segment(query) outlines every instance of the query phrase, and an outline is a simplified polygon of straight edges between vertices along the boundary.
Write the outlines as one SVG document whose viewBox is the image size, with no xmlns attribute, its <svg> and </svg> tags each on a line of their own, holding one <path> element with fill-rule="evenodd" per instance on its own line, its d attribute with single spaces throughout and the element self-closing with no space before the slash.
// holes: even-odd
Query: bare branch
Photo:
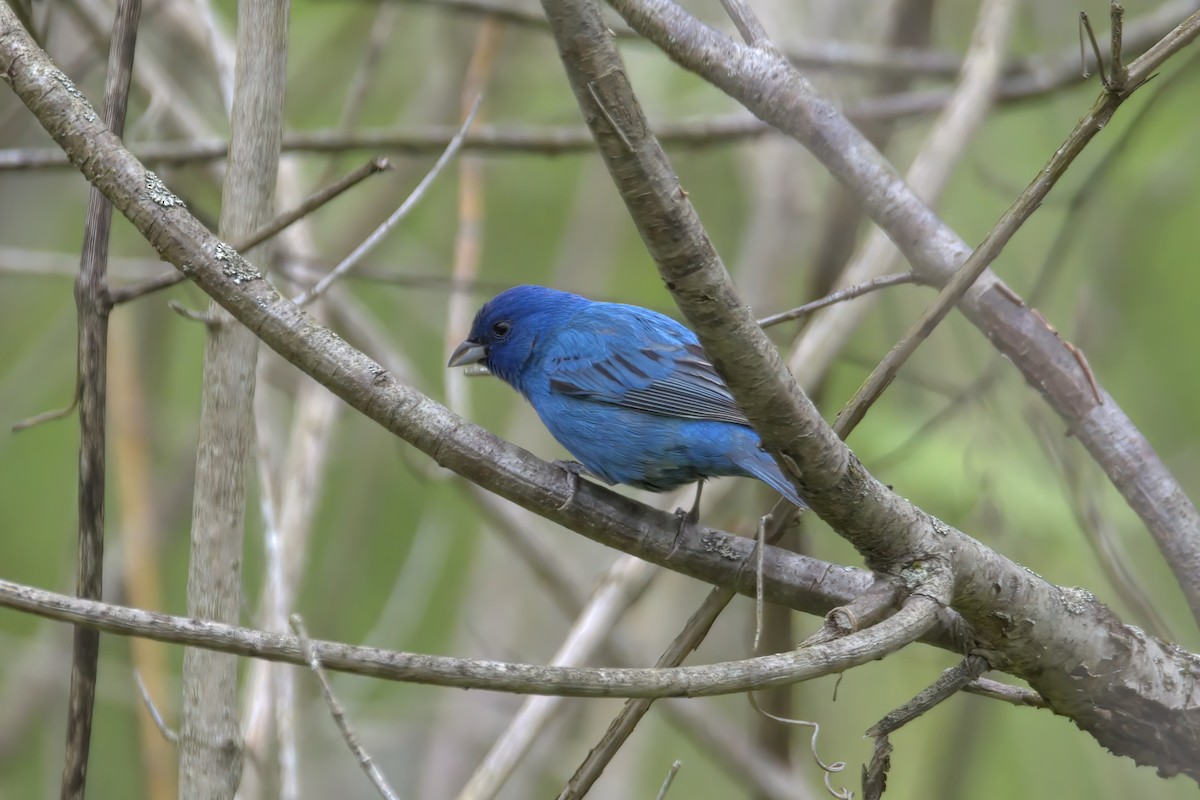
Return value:
<svg viewBox="0 0 1200 800">
<path fill-rule="evenodd" d="M 682 761 L 675 760 L 668 772 L 656 796 L 656 800 L 665 800 L 666 795 L 670 788 L 675 777 L 682 765 Z"/>
<path fill-rule="evenodd" d="M 995 590 L 1007 580 L 985 577 L 1004 559 L 904 501 L 870 475 L 800 391 L 732 285 L 726 271 L 643 116 L 593 3 L 583 0 L 543 0 L 575 95 L 613 178 L 667 286 L 763 442 L 812 508 L 865 556 L 868 565 L 886 570 L 934 554 L 950 561 L 956 582 L 956 606 L 982 639 L 1019 663 L 1033 655 L 1012 647 L 1011 603 L 1031 600 Z M 905 247 L 912 263 L 935 273 L 951 257 L 960 264 L 967 249 L 897 178 L 882 157 L 784 61 L 760 49 L 743 47 L 712 31 L 666 0 L 612 0 L 629 22 L 679 60 L 807 143 L 838 177 L 862 192 L 868 211 Z M 1145 500 L 1144 491 L 1170 492 L 1173 507 L 1169 515 L 1143 503 L 1134 504 L 1173 552 L 1194 561 L 1200 558 L 1177 525 L 1181 510 L 1195 528 L 1200 518 L 1163 466 L 1139 445 L 1137 466 L 1155 473 L 1148 486 L 1133 464 L 1129 473 L 1109 459 L 1101 461 L 1127 496 Z M 1113 429 L 1087 431 L 1083 438 L 1105 446 L 1140 438 L 1126 419 L 1113 439 Z M 1102 721 L 1083 725 L 1111 749 L 1130 753 L 1129 736 L 1112 731 L 1101 735 Z M 1034 686 L 1055 705 L 1059 689 L 1041 664 Z M 1032 361 L 1027 343 L 1004 351 L 1027 365 Z M 1182 580 L 1191 581 L 1200 602 L 1200 576 L 1174 564 Z M 1071 391 L 1084 390 L 1089 409 L 1096 407 L 1092 387 L 1076 381 Z M 1075 707 L 1087 716 L 1097 712 L 1093 697 L 1088 708 Z M 621 120 L 623 131 L 613 131 L 609 119 Z M 1060 344 L 1057 355 L 1075 360 Z M 1079 371 L 1055 370 L 1076 378 Z M 1043 633 L 1050 627 L 1038 616 Z"/>
<path fill-rule="evenodd" d="M 797 800 L 797 788 L 783 766 L 728 726 L 724 720 L 707 713 L 704 707 L 683 702 L 669 702 L 658 706 L 665 718 L 683 734 L 707 749 L 712 758 L 763 796 L 775 800 Z M 583 611 L 584 603 L 580 586 L 570 578 L 570 571 L 547 557 L 547 551 L 529 538 L 526 525 L 514 507 L 472 485 L 471 496 L 485 509 L 495 528 L 528 565 L 567 618 L 575 618 Z M 633 648 L 623 641 L 622 631 L 617 629 L 604 650 L 616 665 L 625 666 L 639 663 Z M 559 797 L 579 797 L 574 779 Z M 688 628 L 700 628 L 701 623 L 689 621 Z M 626 705 L 646 702 L 635 699 Z M 588 762 L 595 757 L 589 754 Z M 725 590 L 714 590 L 714 594 Z"/>
<path fill-rule="evenodd" d="M 74 289 L 78 315 L 77 395 L 80 425 L 80 444 L 78 468 L 78 543 L 76 591 L 81 598 L 100 599 L 102 591 L 105 515 L 108 327 L 107 259 L 112 216 L 112 203 L 94 186 L 89 190 L 80 273 Z M 75 628 L 73 644 L 65 755 L 60 794 L 61 800 L 82 800 L 85 796 L 99 655 L 99 633 L 93 629 Z M 102 120 L 118 137 L 124 130 L 132 67 L 141 10 L 141 0 L 122 0 L 117 5 L 107 69 Z M 79 94 L 64 74 L 62 85 Z"/>
<path fill-rule="evenodd" d="M 904 178 L 912 191 L 931 207 L 937 206 L 958 162 L 992 106 L 1016 3 L 1002 1 L 981 3 L 961 77 L 942 113 L 934 123 Z M 788 358 L 789 365 L 801 387 L 815 387 L 855 329 L 876 304 L 869 301 L 830 310 L 811 319 Z M 875 227 L 859 252 L 845 268 L 836 285 L 845 286 L 864 283 L 900 268 L 902 257 L 886 231 Z M 842 422 L 848 433 L 858 421 L 847 415 Z"/>
<path fill-rule="evenodd" d="M 241 610 L 243 545 L 246 507 L 246 455 L 253 436 L 252 415 L 258 339 L 218 304 L 211 303 L 206 344 L 187 592 L 189 615 L 224 622 L 237 622 Z M 230 145 L 231 158 L 222 193 L 220 232 L 229 239 L 253 232 L 272 217 L 282 129 L 286 76 L 289 6 L 287 0 L 270 0 L 259 3 L 239 3 L 236 65 Z M 180 797 L 233 798 L 242 779 L 244 744 L 239 724 L 237 660 L 207 651 L 190 649 L 184 651 L 182 674 L 184 687 L 180 729 Z M 216 254 L 236 281 L 257 273 L 236 251 L 224 245 Z M 182 212 L 182 205 L 143 176 L 150 199 L 160 208 Z"/>
<path fill-rule="evenodd" d="M 233 243 L 233 249 L 240 251 L 249 250 L 271 238 L 369 177 L 392 168 L 387 159 L 376 157 L 334 182 L 315 192 L 294 208 L 280 214 L 251 234 Z M 121 304 L 185 281 L 187 276 L 175 271 L 136 285 L 112 289 L 109 296 L 113 305 Z"/>
<path fill-rule="evenodd" d="M 1002 701 L 1017 706 L 1037 708 L 1049 708 L 1047 702 L 1036 692 L 1025 688 L 1012 686 L 986 678 L 980 678 L 975 681 L 964 686 L 963 691 L 969 693 Z"/>
<path fill-rule="evenodd" d="M 834 674 L 883 657 L 914 641 L 937 622 L 941 602 L 949 588 L 946 575 L 930 575 L 926 587 L 913 595 L 895 615 L 873 627 L 835 641 L 791 652 L 729 662 L 666 669 L 636 668 L 556 667 L 415 654 L 311 639 L 311 652 L 326 669 L 388 680 L 513 693 L 581 697 L 695 697 L 739 693 L 768 686 L 783 685 Z M 218 652 L 307 666 L 298 636 L 261 631 L 189 617 L 179 617 L 71 597 L 0 579 L 0 606 L 53 619 L 87 625 L 109 633 L 136 636 Z"/>
<path fill-rule="evenodd" d="M 982 656 L 972 655 L 966 657 L 959 665 L 944 671 L 935 683 L 928 687 L 907 703 L 891 712 L 867 730 L 865 735 L 871 737 L 887 736 L 901 727 L 950 697 L 978 678 L 990 667 Z"/>
<path fill-rule="evenodd" d="M 269 345 L 351 405 L 444 466 L 545 517 L 590 537 L 711 581 L 751 556 L 747 541 L 706 530 L 674 555 L 677 524 L 673 517 L 589 483 L 582 483 L 568 509 L 559 508 L 570 491 L 561 471 L 475 427 L 403 383 L 289 303 L 246 262 L 229 260 L 226 248 L 185 209 L 159 206 L 146 191 L 146 170 L 94 116 L 86 102 L 67 93 L 57 80 L 58 70 L 19 27 L 8 8 L 0 4 L 0 73 L 84 174 L 109 197 L 160 254 L 177 266 L 187 265 L 199 287 L 219 300 Z M 1167 773 L 1197 775 L 1200 747 L 1193 683 L 1181 677 L 1196 670 L 1196 657 L 1124 625 L 1085 591 L 1055 587 L 954 529 L 892 496 L 851 459 L 844 474 L 829 467 L 842 462 L 836 459 L 804 472 L 807 492 L 840 530 L 897 540 L 879 555 L 922 560 L 932 552 L 952 557 L 955 575 L 954 603 L 991 649 L 994 666 L 1028 680 L 1057 713 L 1065 714 L 1104 745 Z M 868 576 L 788 554 L 768 553 L 766 595 L 792 607 L 810 602 L 821 608 L 814 587 L 837 592 L 847 600 L 866 588 Z M 209 623 L 186 621 L 189 627 L 168 635 L 185 638 Z M 829 433 L 815 424 L 808 434 L 824 445 Z M 735 582 L 739 591 L 752 591 L 752 573 Z M 238 644 L 249 655 L 263 641 L 256 639 Z M 764 421 L 764 410 L 747 403 L 752 419 Z M 792 409 L 781 409 L 777 420 L 793 420 Z M 320 651 L 322 662 L 331 667 L 330 651 Z M 773 371 L 760 368 L 756 374 L 774 379 Z M 700 258 L 687 262 L 692 270 L 706 262 Z M 154 629 L 155 615 L 139 618 Z M 677 203 L 676 183 L 666 185 Z"/>
<path fill-rule="evenodd" d="M 1018 225 L 1045 196 L 1056 177 L 1040 171 L 1030 188 L 974 253 L 903 183 L 880 153 L 786 61 L 764 50 L 744 47 L 703 25 L 668 0 L 610 0 L 628 22 L 677 61 L 743 102 L 746 107 L 802 142 L 862 200 L 869 215 L 896 241 L 921 279 L 941 286 L 958 274 L 964 283 L 970 274 L 959 270 L 970 256 L 970 272 L 993 259 Z M 1147 527 L 1173 571 L 1196 618 L 1200 620 L 1200 547 L 1200 513 L 1152 448 L 1112 398 L 1093 385 L 1063 341 L 1027 308 L 1012 301 L 1012 290 L 999 290 L 1000 280 L 985 268 L 959 307 L 1060 414 Z M 796 424 L 800 418 L 819 419 L 785 372 L 775 369 L 776 353 L 747 315 L 736 312 L 743 307 L 713 253 L 689 251 L 679 273 L 659 267 L 710 356 L 726 365 L 726 381 L 767 445 L 812 441 L 813 430 Z M 1200 12 L 1196 12 L 1129 66 L 1130 86 L 1140 86 L 1164 60 L 1200 35 Z M 1089 110 L 1071 147 L 1082 148 L 1107 122 L 1126 96 L 1105 91 Z M 794 449 L 788 454 L 808 477 L 848 454 L 806 463 Z M 664 194 L 643 200 L 632 210 L 635 219 L 650 213 L 645 207 L 665 203 L 665 185 Z M 620 90 L 607 100 L 612 107 L 625 107 L 630 102 Z M 742 392 L 753 385 L 763 397 L 758 408 Z M 833 506 L 825 508 L 806 497 L 818 512 L 841 513 Z M 699 237 L 692 220 L 678 229 Z M 753 342 L 758 355 L 752 359 L 742 342 Z M 639 114 L 639 136 L 650 134 Z M 634 172 L 625 177 L 645 187 Z M 1058 164 L 1067 153 L 1051 158 Z"/>
<path fill-rule="evenodd" d="M 442 170 L 457 153 L 482 101 L 482 94 L 477 99 L 458 133 L 422 180 L 395 212 L 330 272 L 310 289 L 296 297 L 294 301 L 296 305 L 301 306 L 308 304 L 318 297 L 335 281 L 349 271 L 393 229 L 399 222 L 405 218 L 425 194 Z"/>
<path fill-rule="evenodd" d="M 862 775 L 862 782 L 865 800 L 879 800 L 885 791 L 887 775 L 891 766 L 891 754 L 893 749 L 887 736 L 881 736 L 874 742 L 873 753 L 870 763 L 863 768 Z"/>
<path fill-rule="evenodd" d="M 721 4 L 731 19 L 746 43 L 752 46 L 773 46 L 761 22 L 754 13 L 746 0 L 721 0 Z"/>
<path fill-rule="evenodd" d="M 178 733 L 170 728 L 161 715 L 148 690 L 140 672 L 135 669 L 133 675 L 143 703 L 155 726 L 166 741 L 172 744 L 178 744 Z"/>
<path fill-rule="evenodd" d="M 333 718 L 347 745 L 379 794 L 387 800 L 400 800 L 398 796 L 358 739 L 348 720 L 344 709 L 335 696 L 331 685 L 323 670 L 319 656 L 313 647 L 302 619 L 299 615 L 291 615 L 291 625 L 298 638 L 302 655 L 321 686 L 321 690 Z"/>
<path fill-rule="evenodd" d="M 820 309 L 856 298 L 880 289 L 916 282 L 916 276 L 911 271 L 884 275 L 833 292 L 826 296 L 789 310 L 759 319 L 758 324 L 764 328 L 804 317 Z"/>
<path fill-rule="evenodd" d="M 962 59 L 954 54 L 913 47 L 881 47 L 845 41 L 807 41 L 782 46 L 786 56 L 798 67 L 812 71 L 922 75 L 952 77 L 961 71 Z M 415 4 L 426 5 L 451 12 L 483 16 L 493 16 L 515 26 L 547 30 L 545 15 L 504 0 L 407 0 Z M 1163 5 L 1125 27 L 1124 36 L 1125 45 L 1134 50 L 1143 49 L 1159 39 L 1181 17 L 1195 8 L 1193 0 L 1178 0 Z M 1070 47 L 1049 56 L 1037 56 L 1011 60 L 1003 68 L 1010 81 L 1045 85 L 1064 65 L 1071 74 L 1078 74 L 1078 54 Z M 618 22 L 610 26 L 616 38 L 634 43 L 645 42 L 637 32 Z"/>
<path fill-rule="evenodd" d="M 599 586 L 580 613 L 568 636 L 550 662 L 557 666 L 575 666 L 587 663 L 604 644 L 624 614 L 646 589 L 658 571 L 645 561 L 631 556 L 619 557 L 603 576 Z M 458 796 L 459 800 L 482 800 L 495 797 L 522 757 L 528 752 L 537 736 L 562 706 L 562 698 L 534 697 L 526 700 L 505 730 L 480 762 Z"/>
<path fill-rule="evenodd" d="M 651 699 L 633 699 L 626 702 L 621 711 L 612 721 L 599 741 L 576 769 L 558 796 L 558 800 L 579 800 L 585 796 L 651 707 Z M 734 592 L 726 588 L 717 588 L 712 590 L 655 663 L 656 667 L 665 668 L 678 666 L 705 638 L 714 622 L 733 598 Z M 763 531 L 765 542 L 775 543 L 791 525 L 791 515 L 785 514 L 772 521 L 769 531 Z M 761 582 L 766 571 L 760 568 L 758 559 L 766 548 L 756 543 L 753 552 L 754 595 L 756 599 L 765 595 Z M 748 560 L 741 568 L 748 573 L 752 568 Z"/>
</svg>

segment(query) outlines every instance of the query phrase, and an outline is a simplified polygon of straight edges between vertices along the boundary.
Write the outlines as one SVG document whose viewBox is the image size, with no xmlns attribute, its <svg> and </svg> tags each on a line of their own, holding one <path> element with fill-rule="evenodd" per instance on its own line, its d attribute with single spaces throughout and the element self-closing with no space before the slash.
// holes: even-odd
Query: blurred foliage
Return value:
<svg viewBox="0 0 1200 800">
<path fill-rule="evenodd" d="M 1186 52 L 1129 101 L 993 266 L 1021 295 L 1047 281 L 1037 305 L 1062 334 L 1086 350 L 1092 369 L 1188 488 L 1200 479 L 1196 321 L 1200 156 L 1200 69 Z M 314 636 L 416 651 L 539 662 L 549 659 L 569 624 L 457 479 L 353 413 L 340 414 L 330 448 L 299 605 Z M 1056 583 L 1085 586 L 1138 625 L 1102 572 L 1030 420 L 1061 435 L 1062 424 L 969 324 L 953 315 L 921 350 L 850 441 L 859 456 L 898 492 Z M 74 385 L 74 308 L 70 275 L 31 274 L 32 253 L 57 255 L 68 272 L 78 257 L 87 187 L 73 170 L 0 173 L 0 531 L 0 576 L 67 592 L 73 584 L 76 424 L 73 417 L 9 435 L 10 423 L 68 402 Z M 471 307 L 502 287 L 530 281 L 675 312 L 602 166 L 593 155 L 546 156 L 485 156 L 483 262 Z M 1063 718 L 960 695 L 896 734 L 888 798 L 1183 797 L 1196 789 L 1109 755 Z M 155 576 L 123 575 L 119 444 L 131 431 L 111 428 L 107 599 L 123 601 L 127 579 L 160 583 L 164 612 L 183 613 L 204 330 L 167 310 L 168 299 L 199 309 L 208 301 L 193 287 L 181 286 L 114 311 L 114 323 L 129 326 L 137 384 L 113 389 L 142 399 L 159 569 Z M 831 181 L 799 146 L 765 140 L 672 152 L 676 170 L 717 245 L 764 315 L 802 302 Z M 517 698 L 334 677 L 360 736 L 403 797 L 452 797 L 519 705 Z M 345 285 L 363 317 L 411 362 L 416 387 L 444 399 L 447 346 L 464 332 L 445 329 L 457 216 L 456 179 L 449 173 L 376 252 Z M 57 793 L 69 672 L 69 628 L 2 611 L 0 634 L 0 797 L 50 797 Z M 979 240 L 1061 141 L 1098 91 L 1095 81 L 997 109 L 972 143 L 940 210 L 969 243 Z M 363 126 L 415 128 L 456 122 L 459 89 L 479 20 L 407 4 L 373 74 L 360 122 Z M 820 754 L 851 765 L 832 784 L 858 789 L 858 767 L 871 753 L 862 731 L 955 662 L 949 653 L 916 646 L 835 682 L 829 678 L 794 688 L 796 713 L 821 723 Z M 376 14 L 374 2 L 295 2 L 287 114 L 294 130 L 334 127 Z M 495 124 L 580 124 L 550 39 L 537 30 L 508 29 L 491 73 L 483 117 Z M 746 797 L 744 788 L 653 711 L 594 791 L 594 798 L 652 797 L 674 758 L 684 763 L 669 797 Z M 89 780 L 92 797 L 138 797 L 144 791 L 136 719 L 141 712 L 126 640 L 105 636 Z M 219 134 L 227 129 L 208 53 L 169 25 L 162 3 L 148 3 L 139 40 L 188 94 L 131 102 L 129 141 L 179 138 L 164 127 L 162 103 L 191 103 Z M 316 251 L 302 254 L 311 269 L 327 271 L 412 189 L 433 159 L 387 154 L 398 164 L 310 218 Z M 1118 529 L 1128 565 L 1186 648 L 1200 643 L 1170 573 L 1138 522 L 1074 441 L 1056 444 L 1082 462 L 1087 486 Z M 573 711 L 539 742 L 502 797 L 549 797 L 600 734 L 618 703 L 573 700 Z M 824 396 L 830 419 L 933 295 L 907 286 L 886 291 L 831 373 Z M 372 797 L 307 676 L 301 673 L 300 743 L 305 797 Z M 735 110 L 734 103 L 641 43 L 622 45 L 635 86 L 652 120 L 694 119 Z M 621 623 L 650 664 L 708 588 L 664 573 Z M 526 406 L 497 381 L 471 380 L 464 415 L 548 459 L 563 455 Z M 848 17 L 870 17 L 876 4 L 761 4 L 789 25 L 774 30 L 783 43 L 818 37 L 865 38 Z M 615 554 L 522 512 L 519 517 L 538 543 L 564 561 L 585 597 Z M 57 8 L 47 47 L 94 102 L 102 96 L 104 54 Z M 1059 52 L 1075 45 L 1076 5 L 1051 2 L 1021 11 L 1013 53 Z M 719 623 L 693 663 L 748 656 L 753 603 L 740 598 Z M 200 212 L 217 217 L 220 183 L 205 165 L 158 170 Z M 260 389 L 286 432 L 299 374 L 268 354 Z M 0 93 L 0 139 L 6 148 L 50 143 L 11 94 Z M 253 624 L 264 561 L 256 492 L 252 492 L 245 564 L 247 624 Z M 750 533 L 764 499 L 747 481 L 705 521 Z M 772 214 L 765 229 L 804 240 L 769 263 L 742 261 L 755 214 Z M 972 6 L 939 3 L 933 45 L 946 51 L 965 47 L 973 21 Z M 128 282 L 129 260 L 154 256 L 128 224 L 118 219 L 112 242 L 114 283 Z M 370 154 L 290 156 L 309 191 L 322 175 L 347 172 Z M 857 555 L 815 522 L 805 540 L 814 556 L 856 566 Z M 929 119 L 904 120 L 888 152 L 902 169 L 919 147 Z M 696 700 L 750 734 L 754 715 L 743 697 Z M 793 177 L 786 208 L 757 204 L 762 175 Z M 802 728 L 792 749 L 800 778 L 816 797 L 820 781 Z M 817 76 L 821 87 L 850 102 L 871 82 L 834 73 Z M 180 649 L 164 647 L 173 695 L 154 698 L 170 722 L 176 719 Z M 1111 166 L 1074 214 L 1069 210 L 1090 171 Z M 980 396 L 953 399 L 987 370 L 998 376 Z M 215 3 L 223 29 L 234 27 L 234 0 Z M 729 30 L 714 2 L 696 12 Z M 820 621 L 796 614 L 797 641 Z M 771 333 L 785 347 L 797 331 L 794 323 Z M 1046 255 L 1060 235 L 1067 245 L 1051 264 Z M 1131 19 L 1154 4 L 1128 3 Z"/>
</svg>

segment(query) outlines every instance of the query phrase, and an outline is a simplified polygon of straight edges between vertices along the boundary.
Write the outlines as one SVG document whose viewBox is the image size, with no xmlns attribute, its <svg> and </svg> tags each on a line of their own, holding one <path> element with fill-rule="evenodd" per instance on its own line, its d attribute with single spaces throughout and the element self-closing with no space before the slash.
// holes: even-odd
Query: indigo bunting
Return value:
<svg viewBox="0 0 1200 800">
<path fill-rule="evenodd" d="M 526 285 L 507 290 L 486 303 L 477 313 L 468 338 L 457 347 L 447 363 L 451 367 L 483 362 L 490 372 L 520 392 L 529 401 L 551 433 L 589 473 L 605 481 L 659 492 L 715 476 L 753 477 L 765 483 L 802 509 L 806 506 L 761 443 L 691 330 L 661 314 L 638 306 L 592 301 L 580 296 L 543 287 Z"/>
</svg>

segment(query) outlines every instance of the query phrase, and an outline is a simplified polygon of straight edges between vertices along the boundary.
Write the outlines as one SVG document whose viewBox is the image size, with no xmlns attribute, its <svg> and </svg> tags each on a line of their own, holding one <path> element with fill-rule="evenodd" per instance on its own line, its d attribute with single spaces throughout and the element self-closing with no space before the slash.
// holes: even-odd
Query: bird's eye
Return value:
<svg viewBox="0 0 1200 800">
<path fill-rule="evenodd" d="M 499 338 L 503 338 L 507 336 L 511 328 L 511 322 L 501 320 L 493 324 L 492 329 L 492 333 Z"/>
</svg>

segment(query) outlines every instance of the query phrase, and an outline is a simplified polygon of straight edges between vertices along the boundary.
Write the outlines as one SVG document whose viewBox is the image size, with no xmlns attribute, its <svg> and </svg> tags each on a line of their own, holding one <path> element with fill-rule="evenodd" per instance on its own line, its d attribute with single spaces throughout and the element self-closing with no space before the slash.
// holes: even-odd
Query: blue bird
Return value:
<svg viewBox="0 0 1200 800">
<path fill-rule="evenodd" d="M 623 484 L 659 492 L 712 477 L 737 476 L 757 478 L 803 509 L 805 505 L 761 443 L 691 330 L 661 314 L 638 306 L 592 301 L 581 296 L 528 284 L 507 290 L 486 303 L 477 313 L 468 338 L 453 351 L 448 367 L 484 362 L 490 372 L 520 392 L 529 401 L 553 436 L 593 475 L 611 484 Z"/>
</svg>

